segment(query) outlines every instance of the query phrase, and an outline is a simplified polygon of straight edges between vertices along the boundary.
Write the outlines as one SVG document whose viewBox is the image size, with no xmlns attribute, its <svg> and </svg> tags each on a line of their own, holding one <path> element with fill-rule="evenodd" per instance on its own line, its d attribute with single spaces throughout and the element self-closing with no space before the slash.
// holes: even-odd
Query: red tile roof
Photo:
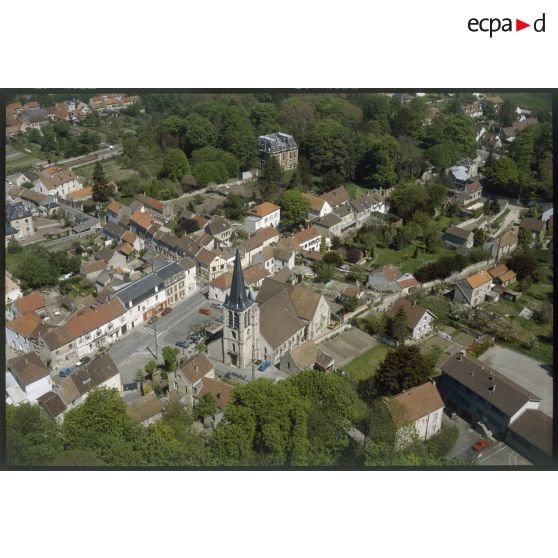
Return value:
<svg viewBox="0 0 558 558">
<path fill-rule="evenodd" d="M 29 313 L 46 307 L 46 303 L 40 293 L 35 291 L 30 294 L 21 298 L 17 299 L 14 303 L 21 314 Z"/>
</svg>

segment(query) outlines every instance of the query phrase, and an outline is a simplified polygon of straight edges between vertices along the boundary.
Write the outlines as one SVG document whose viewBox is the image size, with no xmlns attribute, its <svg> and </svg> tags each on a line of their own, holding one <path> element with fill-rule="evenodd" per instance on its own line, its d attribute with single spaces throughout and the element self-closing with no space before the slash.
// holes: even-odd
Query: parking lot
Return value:
<svg viewBox="0 0 558 558">
<path fill-rule="evenodd" d="M 496 345 L 488 350 L 478 358 L 511 380 L 538 396 L 542 398 L 539 409 L 546 414 L 552 417 L 553 407 L 553 379 L 548 370 L 542 367 L 542 363 L 507 348 Z"/>
<path fill-rule="evenodd" d="M 444 413 L 443 418 L 443 425 L 448 426 L 455 426 L 458 430 L 458 438 L 455 445 L 448 455 L 454 457 L 468 461 L 473 456 L 478 457 L 471 464 L 478 466 L 507 466 L 532 465 L 529 461 L 502 442 L 497 443 L 477 454 L 471 451 L 472 445 L 479 441 L 483 436 L 472 428 L 470 424 L 457 416 L 452 419 Z"/>
<path fill-rule="evenodd" d="M 183 339 L 194 329 L 206 326 L 210 323 L 214 324 L 217 318 L 220 319 L 220 311 L 212 308 L 212 316 L 207 316 L 198 312 L 202 306 L 209 306 L 207 299 L 201 293 L 197 293 L 188 299 L 174 306 L 172 312 L 166 316 L 161 316 L 153 325 L 145 322 L 109 348 L 109 354 L 114 361 L 121 374 L 122 383 L 127 383 L 135 381 L 137 371 L 143 368 L 147 362 L 154 358 L 152 353 L 155 353 L 155 331 L 157 336 L 157 348 L 160 362 L 162 361 L 161 352 L 163 347 L 167 345 L 175 346 L 176 341 Z"/>
<path fill-rule="evenodd" d="M 351 328 L 324 342 L 319 345 L 320 349 L 335 359 L 335 366 L 340 368 L 365 352 L 379 344 L 378 340 L 366 333 L 356 328 Z"/>
</svg>

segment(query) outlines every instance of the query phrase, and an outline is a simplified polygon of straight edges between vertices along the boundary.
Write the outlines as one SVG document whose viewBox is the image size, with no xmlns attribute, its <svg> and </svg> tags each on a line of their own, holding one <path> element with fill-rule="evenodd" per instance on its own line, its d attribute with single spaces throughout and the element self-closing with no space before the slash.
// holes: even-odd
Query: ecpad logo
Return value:
<svg viewBox="0 0 558 558">
<path fill-rule="evenodd" d="M 493 34 L 500 31 L 505 32 L 513 32 L 512 18 L 482 18 L 484 19 L 471 18 L 468 22 L 468 29 L 472 32 L 489 32 L 491 39 Z M 533 24 L 533 28 L 536 33 L 545 32 L 545 13 L 543 13 L 541 18 L 535 20 Z M 515 31 L 520 31 L 528 27 L 532 25 L 519 19 L 515 19 Z"/>
</svg>

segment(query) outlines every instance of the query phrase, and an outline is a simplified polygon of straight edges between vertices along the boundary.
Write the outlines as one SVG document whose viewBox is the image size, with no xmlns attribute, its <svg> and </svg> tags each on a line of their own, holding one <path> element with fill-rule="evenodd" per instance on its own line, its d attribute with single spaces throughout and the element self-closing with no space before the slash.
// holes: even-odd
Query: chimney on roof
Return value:
<svg viewBox="0 0 558 558">
<path fill-rule="evenodd" d="M 199 367 L 198 363 L 195 363 L 195 371 L 197 372 L 199 371 Z"/>
<path fill-rule="evenodd" d="M 221 394 L 219 391 L 216 395 L 217 399 L 220 399 L 221 395 Z"/>
</svg>

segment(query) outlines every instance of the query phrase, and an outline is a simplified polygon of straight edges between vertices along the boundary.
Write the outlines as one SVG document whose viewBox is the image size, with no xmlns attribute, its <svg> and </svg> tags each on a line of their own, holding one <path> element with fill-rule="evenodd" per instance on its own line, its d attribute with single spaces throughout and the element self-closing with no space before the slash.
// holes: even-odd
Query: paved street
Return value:
<svg viewBox="0 0 558 558">
<path fill-rule="evenodd" d="M 542 367 L 541 363 L 529 357 L 516 352 L 507 348 L 496 345 L 488 349 L 479 359 L 495 369 L 505 376 L 541 398 L 540 410 L 546 414 L 552 417 L 553 407 L 553 379 L 546 369 Z"/>
<path fill-rule="evenodd" d="M 193 327 L 206 325 L 212 319 L 198 312 L 201 307 L 209 305 L 207 300 L 201 293 L 197 293 L 185 301 L 174 306 L 172 312 L 166 316 L 160 316 L 155 323 L 150 325 L 146 322 L 136 328 L 109 349 L 109 354 L 120 371 L 123 384 L 135 381 L 137 370 L 143 368 L 148 361 L 154 359 L 148 347 L 155 353 L 155 328 L 157 332 L 157 340 L 159 359 L 162 363 L 161 350 L 166 345 L 174 345 L 176 341 L 183 339 L 191 331 Z"/>
</svg>

